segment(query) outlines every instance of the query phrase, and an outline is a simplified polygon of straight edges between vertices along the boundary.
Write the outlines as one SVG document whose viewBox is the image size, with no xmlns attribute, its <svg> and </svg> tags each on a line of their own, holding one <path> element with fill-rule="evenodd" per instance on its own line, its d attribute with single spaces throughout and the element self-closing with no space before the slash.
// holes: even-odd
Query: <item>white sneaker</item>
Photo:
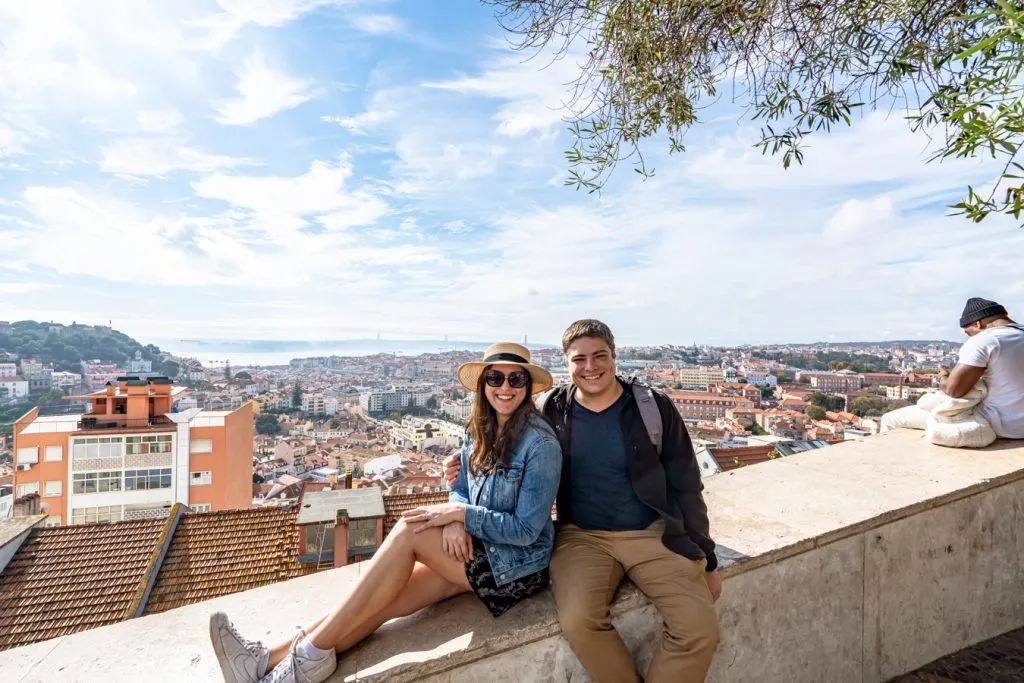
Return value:
<svg viewBox="0 0 1024 683">
<path fill-rule="evenodd" d="M 297 651 L 297 647 L 306 635 L 301 629 L 292 642 L 288 656 L 277 665 L 274 670 L 261 679 L 258 683 L 320 683 L 330 677 L 337 667 L 337 655 L 333 650 L 326 656 L 320 659 L 310 659 L 303 656 Z"/>
<path fill-rule="evenodd" d="M 260 677 L 260 667 L 265 665 L 269 656 L 269 650 L 259 642 L 250 641 L 241 636 L 224 612 L 217 612 L 210 616 L 209 628 L 211 640 L 226 683 L 257 683 Z"/>
</svg>

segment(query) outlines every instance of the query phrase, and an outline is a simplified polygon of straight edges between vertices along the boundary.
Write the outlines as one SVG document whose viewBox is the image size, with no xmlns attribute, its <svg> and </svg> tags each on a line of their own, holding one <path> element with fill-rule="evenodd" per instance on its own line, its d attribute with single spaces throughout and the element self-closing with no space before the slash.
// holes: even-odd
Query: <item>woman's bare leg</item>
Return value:
<svg viewBox="0 0 1024 683">
<path fill-rule="evenodd" d="M 424 607 L 470 589 L 463 563 L 448 556 L 441 547 L 441 528 L 430 528 L 419 534 L 413 533 L 413 528 L 400 520 L 345 599 L 321 620 L 311 625 L 307 633 L 314 646 L 323 649 L 333 648 L 341 652 L 355 645 L 389 619 L 410 614 Z M 288 655 L 290 640 L 271 649 L 268 664 L 268 671 Z"/>
</svg>

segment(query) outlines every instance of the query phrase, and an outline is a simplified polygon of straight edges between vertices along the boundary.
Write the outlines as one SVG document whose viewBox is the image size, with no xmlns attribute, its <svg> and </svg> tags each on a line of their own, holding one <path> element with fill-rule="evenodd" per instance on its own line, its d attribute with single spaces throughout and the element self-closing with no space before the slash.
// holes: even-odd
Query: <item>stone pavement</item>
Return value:
<svg viewBox="0 0 1024 683">
<path fill-rule="evenodd" d="M 913 674 L 898 679 L 892 683 L 1024 683 L 1024 629 L 1018 629 L 948 656 L 929 664 Z"/>
</svg>

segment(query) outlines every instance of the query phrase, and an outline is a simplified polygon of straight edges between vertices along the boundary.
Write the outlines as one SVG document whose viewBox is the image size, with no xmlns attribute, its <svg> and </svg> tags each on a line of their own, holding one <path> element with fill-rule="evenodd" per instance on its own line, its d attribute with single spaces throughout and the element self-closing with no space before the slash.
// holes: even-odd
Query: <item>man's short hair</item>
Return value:
<svg viewBox="0 0 1024 683">
<path fill-rule="evenodd" d="M 591 337 L 604 341 L 609 347 L 614 358 L 615 354 L 615 346 L 614 337 L 609 327 L 604 323 L 595 319 L 581 319 L 570 324 L 563 334 L 562 341 L 563 353 L 567 353 L 571 345 L 580 338 Z"/>
</svg>

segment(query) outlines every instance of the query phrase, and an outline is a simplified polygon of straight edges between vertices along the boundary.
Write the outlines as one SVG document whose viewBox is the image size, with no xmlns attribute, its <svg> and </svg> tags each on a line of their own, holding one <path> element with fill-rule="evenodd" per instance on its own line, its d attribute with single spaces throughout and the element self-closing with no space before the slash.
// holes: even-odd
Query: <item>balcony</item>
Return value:
<svg viewBox="0 0 1024 683">
<path fill-rule="evenodd" d="M 173 427 L 176 423 L 166 416 L 162 415 L 139 419 L 130 419 L 122 415 L 111 415 L 85 414 L 78 423 L 78 431 L 91 431 L 130 430 Z"/>
<path fill-rule="evenodd" d="M 738 559 L 724 568 L 724 596 L 717 606 L 723 637 L 708 683 L 872 683 L 893 680 L 948 654 L 1024 626 L 1024 441 L 1003 441 L 978 451 L 944 449 L 924 443 L 919 432 L 898 431 L 742 468 L 704 480 L 716 540 L 735 551 Z M 227 610 L 244 634 L 272 641 L 290 638 L 297 627 L 321 617 L 328 603 L 353 585 L 365 565 L 356 564 L 0 653 L 0 679 L 24 682 L 88 680 L 217 681 L 220 673 L 207 636 L 207 617 L 214 610 Z M 389 625 L 342 658 L 333 681 L 461 683 L 559 681 L 582 683 L 588 679 L 558 631 L 550 595 L 545 592 L 496 620 L 471 596 L 461 596 Z M 613 612 L 616 626 L 644 669 L 650 661 L 660 633 L 660 619 L 647 600 L 627 583 L 617 597 Z"/>
</svg>

